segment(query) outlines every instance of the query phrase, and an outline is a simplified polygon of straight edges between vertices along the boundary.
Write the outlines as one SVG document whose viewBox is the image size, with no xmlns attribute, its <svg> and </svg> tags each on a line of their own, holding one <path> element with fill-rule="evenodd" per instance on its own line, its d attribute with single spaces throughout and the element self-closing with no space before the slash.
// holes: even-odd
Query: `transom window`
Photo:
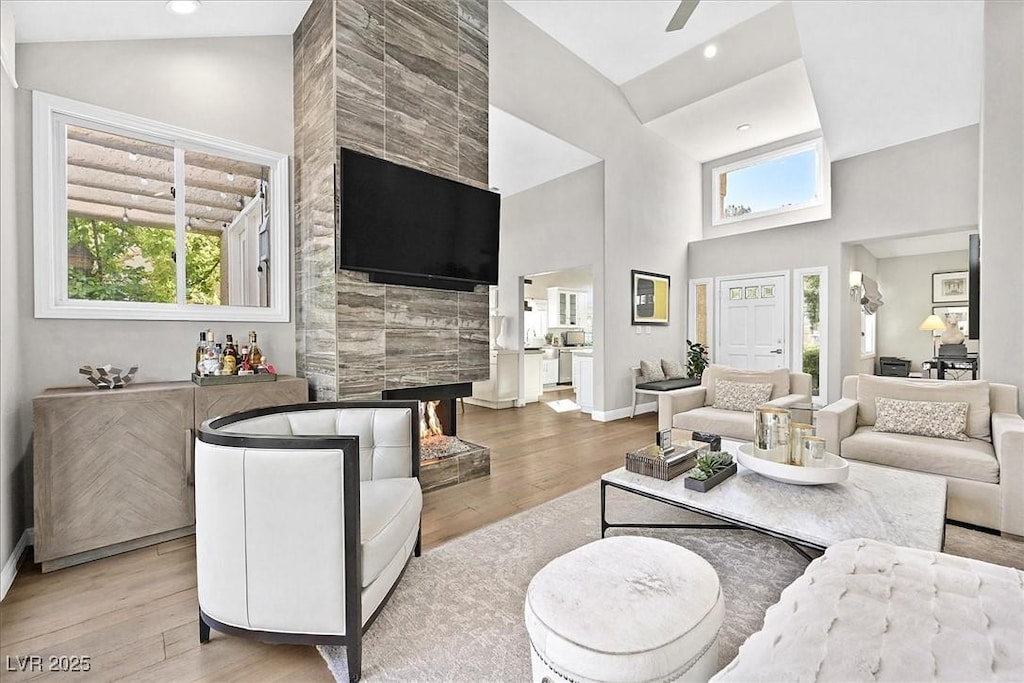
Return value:
<svg viewBox="0 0 1024 683">
<path fill-rule="evenodd" d="M 721 225 L 822 205 L 824 194 L 823 152 L 821 138 L 713 168 L 712 179 L 716 190 L 714 198 L 712 224 Z"/>
<path fill-rule="evenodd" d="M 288 197 L 287 156 L 37 92 L 34 97 L 36 317 L 286 321 L 288 317 Z"/>
</svg>

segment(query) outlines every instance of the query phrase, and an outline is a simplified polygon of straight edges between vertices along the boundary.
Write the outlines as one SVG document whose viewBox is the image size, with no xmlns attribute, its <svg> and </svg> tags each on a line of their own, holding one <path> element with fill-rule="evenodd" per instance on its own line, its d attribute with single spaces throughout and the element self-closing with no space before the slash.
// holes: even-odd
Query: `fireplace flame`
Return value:
<svg viewBox="0 0 1024 683">
<path fill-rule="evenodd" d="M 442 435 L 443 431 L 440 420 L 437 413 L 437 408 L 441 401 L 434 401 L 420 402 L 420 429 L 421 439 L 426 437 Z"/>
</svg>

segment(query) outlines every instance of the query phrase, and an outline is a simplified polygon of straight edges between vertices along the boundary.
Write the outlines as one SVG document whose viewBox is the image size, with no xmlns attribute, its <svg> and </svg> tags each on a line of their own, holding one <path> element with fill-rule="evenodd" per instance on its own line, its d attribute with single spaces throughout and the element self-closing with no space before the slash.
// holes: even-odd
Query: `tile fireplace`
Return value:
<svg viewBox="0 0 1024 683">
<path fill-rule="evenodd" d="M 424 492 L 489 475 L 490 471 L 490 448 L 468 442 L 457 436 L 459 408 L 459 399 L 472 393 L 472 383 L 453 384 L 383 390 L 380 397 L 385 400 L 420 400 L 421 441 L 420 448 L 421 453 L 420 482 Z"/>
</svg>

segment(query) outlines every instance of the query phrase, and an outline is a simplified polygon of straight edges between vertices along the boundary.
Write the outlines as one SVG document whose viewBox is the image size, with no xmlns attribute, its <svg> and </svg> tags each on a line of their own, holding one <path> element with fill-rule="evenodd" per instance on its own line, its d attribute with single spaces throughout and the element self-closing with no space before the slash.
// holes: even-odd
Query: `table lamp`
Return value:
<svg viewBox="0 0 1024 683">
<path fill-rule="evenodd" d="M 932 332 L 945 330 L 946 324 L 938 315 L 932 314 L 927 317 L 919 326 L 919 330 Z M 933 335 L 933 358 L 937 356 L 934 333 Z"/>
</svg>

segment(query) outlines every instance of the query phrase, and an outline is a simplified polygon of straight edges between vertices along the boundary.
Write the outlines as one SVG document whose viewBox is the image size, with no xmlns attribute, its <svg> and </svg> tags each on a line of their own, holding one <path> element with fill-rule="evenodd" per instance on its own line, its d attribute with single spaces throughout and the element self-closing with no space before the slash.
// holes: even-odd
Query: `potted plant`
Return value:
<svg viewBox="0 0 1024 683">
<path fill-rule="evenodd" d="M 694 468 L 690 470 L 684 481 L 684 485 L 688 489 L 705 492 L 713 488 L 726 479 L 736 473 L 737 467 L 730 454 L 725 452 L 716 451 L 697 456 Z"/>
<path fill-rule="evenodd" d="M 686 339 L 687 346 L 686 369 L 689 378 L 696 379 L 700 379 L 703 372 L 709 363 L 707 348 L 703 344 Z"/>
</svg>

